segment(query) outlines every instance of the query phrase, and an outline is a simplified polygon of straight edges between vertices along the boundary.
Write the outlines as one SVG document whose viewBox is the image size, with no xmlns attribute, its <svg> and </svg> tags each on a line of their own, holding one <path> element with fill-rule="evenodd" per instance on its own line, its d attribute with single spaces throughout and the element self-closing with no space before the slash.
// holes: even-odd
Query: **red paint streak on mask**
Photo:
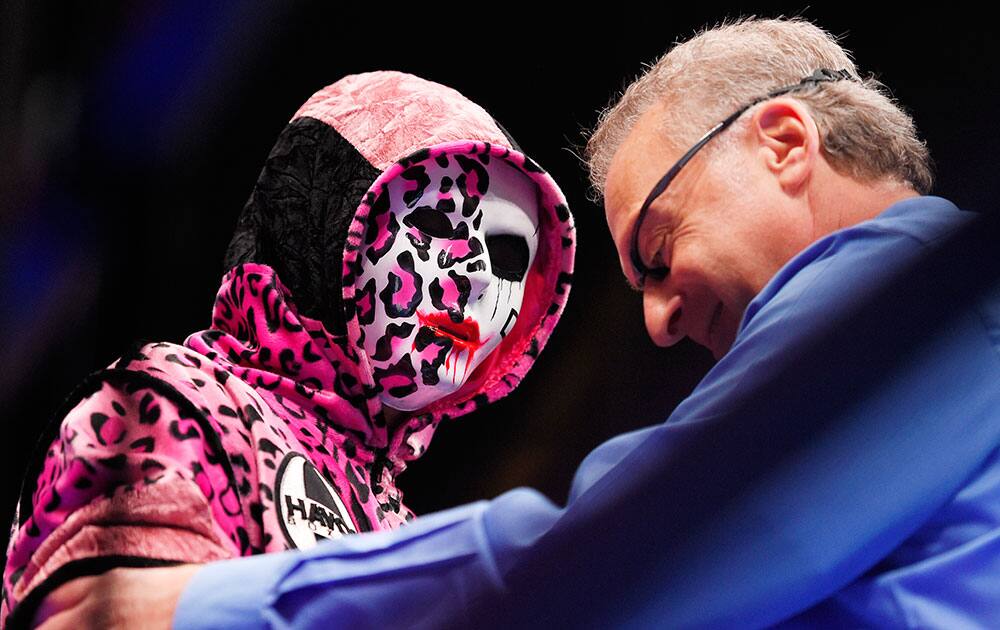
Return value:
<svg viewBox="0 0 1000 630">
<path fill-rule="evenodd" d="M 453 379 L 457 379 L 457 369 L 458 359 L 462 352 L 469 352 L 463 377 L 463 382 L 467 376 L 475 354 L 488 340 L 480 341 L 478 323 L 469 316 L 461 323 L 454 323 L 447 313 L 438 312 L 426 314 L 418 311 L 418 319 L 421 325 L 430 328 L 436 335 L 452 340 L 453 346 L 445 361 L 446 372 L 452 369 L 452 355 L 454 355 L 454 370 Z"/>
</svg>

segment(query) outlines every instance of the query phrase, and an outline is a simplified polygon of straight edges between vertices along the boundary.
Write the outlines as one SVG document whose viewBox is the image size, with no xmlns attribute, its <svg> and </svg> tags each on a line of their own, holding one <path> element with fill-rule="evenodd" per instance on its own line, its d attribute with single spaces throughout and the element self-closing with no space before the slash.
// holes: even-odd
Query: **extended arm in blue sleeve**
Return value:
<svg viewBox="0 0 1000 630">
<path fill-rule="evenodd" d="M 503 580 L 495 563 L 483 516 L 489 504 L 482 501 L 422 517 L 400 530 L 350 537 L 302 551 L 261 555 L 232 561 L 211 563 L 202 568 L 186 588 L 173 623 L 175 628 L 293 628 L 440 627 L 465 620 L 474 601 L 483 595 L 503 593 Z M 559 511 L 543 496 L 531 489 L 516 489 L 493 501 L 519 514 L 541 516 L 541 523 L 549 523 Z M 513 527 L 503 532 L 505 540 L 515 541 L 525 528 Z"/>
<path fill-rule="evenodd" d="M 996 351 L 1000 266 L 983 231 L 972 229 L 929 247 L 906 234 L 853 232 L 853 238 L 829 237 L 798 257 L 800 268 L 786 268 L 751 306 L 736 344 L 665 423 L 612 439 L 594 450 L 579 467 L 566 507 L 559 508 L 534 491 L 518 489 L 494 499 L 423 517 L 395 532 L 348 537 L 305 551 L 210 564 L 199 571 L 184 593 L 175 620 L 176 628 L 295 628 L 478 625 L 660 626 L 765 625 L 780 621 L 830 595 L 874 565 L 939 508 L 982 463 L 1000 440 L 1000 368 Z"/>
</svg>

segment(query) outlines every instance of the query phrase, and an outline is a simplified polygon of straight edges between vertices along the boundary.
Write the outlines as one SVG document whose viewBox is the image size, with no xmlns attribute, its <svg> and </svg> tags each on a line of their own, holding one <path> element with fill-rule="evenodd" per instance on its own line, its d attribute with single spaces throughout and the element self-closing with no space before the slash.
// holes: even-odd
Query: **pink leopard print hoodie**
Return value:
<svg viewBox="0 0 1000 630">
<path fill-rule="evenodd" d="M 0 625 L 25 626 L 43 596 L 67 580 L 116 567 L 197 563 L 314 545 L 319 540 L 356 532 L 394 528 L 413 518 L 394 482 L 407 463 L 424 452 L 438 424 L 496 400 L 513 390 L 530 368 L 562 313 L 572 276 L 574 231 L 567 204 L 557 185 L 484 110 L 454 90 L 405 73 L 385 71 L 348 76 L 313 95 L 291 119 L 268 158 L 230 244 L 210 328 L 190 335 L 183 343 L 141 343 L 106 368 L 87 377 L 70 396 L 27 473 L 7 552 Z M 363 247 L 379 247 L 386 230 L 383 197 L 389 184 L 402 182 L 414 195 L 439 184 L 425 177 L 431 166 L 460 165 L 463 173 L 447 201 L 461 202 L 462 214 L 470 217 L 486 184 L 474 174 L 492 160 L 507 162 L 537 186 L 540 236 L 536 259 L 525 279 L 525 297 L 516 322 L 495 351 L 457 392 L 415 413 L 393 429 L 386 423 L 369 359 L 363 348 L 361 322 L 370 316 L 376 296 L 357 281 Z M 417 378 L 413 373 L 400 373 L 396 379 Z"/>
</svg>

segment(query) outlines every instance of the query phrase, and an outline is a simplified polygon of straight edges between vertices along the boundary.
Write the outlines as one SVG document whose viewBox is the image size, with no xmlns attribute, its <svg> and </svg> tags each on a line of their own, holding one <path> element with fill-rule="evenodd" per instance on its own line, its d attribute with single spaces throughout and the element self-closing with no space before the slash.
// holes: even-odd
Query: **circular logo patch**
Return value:
<svg viewBox="0 0 1000 630">
<path fill-rule="evenodd" d="M 315 546 L 321 539 L 333 539 L 357 532 L 344 503 L 331 485 L 319 472 L 313 463 L 300 453 L 288 453 L 279 467 L 276 478 L 276 507 L 282 530 L 289 544 L 296 548 L 305 549 Z"/>
</svg>

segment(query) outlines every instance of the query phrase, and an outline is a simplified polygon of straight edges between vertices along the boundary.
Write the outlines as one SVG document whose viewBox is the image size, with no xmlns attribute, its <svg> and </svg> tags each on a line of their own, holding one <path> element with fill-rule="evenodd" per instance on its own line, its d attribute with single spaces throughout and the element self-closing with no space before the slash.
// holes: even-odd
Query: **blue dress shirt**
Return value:
<svg viewBox="0 0 1000 630">
<path fill-rule="evenodd" d="M 496 498 L 421 517 L 397 531 L 350 536 L 309 549 L 208 564 L 197 572 L 185 590 L 174 619 L 175 628 L 484 627 L 757 627 L 782 623 L 789 627 L 843 626 L 1000 627 L 1000 232 L 995 219 L 978 218 L 939 197 L 925 196 L 898 201 L 875 218 L 822 238 L 787 263 L 747 307 L 733 347 L 664 423 L 616 437 L 593 450 L 580 465 L 565 507 L 530 489 L 518 488 Z"/>
</svg>

